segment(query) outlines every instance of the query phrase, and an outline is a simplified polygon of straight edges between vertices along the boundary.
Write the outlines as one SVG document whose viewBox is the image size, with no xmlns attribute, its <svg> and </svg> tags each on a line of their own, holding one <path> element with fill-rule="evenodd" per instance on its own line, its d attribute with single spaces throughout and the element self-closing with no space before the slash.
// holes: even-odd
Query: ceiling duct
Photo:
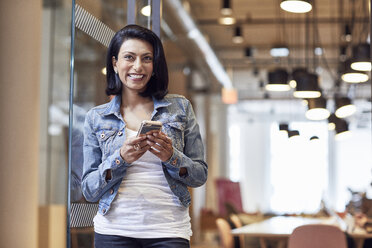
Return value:
<svg viewBox="0 0 372 248">
<path fill-rule="evenodd" d="M 187 12 L 179 0 L 165 0 L 164 3 L 171 13 L 173 13 L 172 17 L 183 27 L 185 33 L 189 40 L 193 42 L 200 52 L 201 58 L 205 61 L 213 75 L 214 75 L 218 82 L 222 84 L 224 88 L 228 89 L 233 88 L 232 82 L 230 78 L 220 62 L 212 49 L 190 15 Z"/>
</svg>

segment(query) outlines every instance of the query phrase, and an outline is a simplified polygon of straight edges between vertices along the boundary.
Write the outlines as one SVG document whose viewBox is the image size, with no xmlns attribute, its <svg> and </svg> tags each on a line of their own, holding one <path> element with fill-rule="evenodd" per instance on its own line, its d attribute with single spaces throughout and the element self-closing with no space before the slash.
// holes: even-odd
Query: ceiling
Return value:
<svg viewBox="0 0 372 248">
<path fill-rule="evenodd" d="M 280 0 L 231 0 L 232 16 L 236 18 L 236 25 L 220 25 L 217 20 L 221 17 L 220 9 L 222 5 L 222 0 L 189 0 L 181 2 L 200 30 L 233 81 L 234 87 L 238 89 L 240 99 L 256 99 L 272 97 L 291 98 L 291 94 L 273 95 L 263 91 L 262 87 L 267 81 L 267 72 L 278 67 L 283 67 L 290 73 L 293 68 L 300 67 L 306 67 L 311 72 L 316 72 L 320 77 L 320 84 L 326 97 L 330 98 L 337 92 L 346 95 L 351 95 L 355 98 L 369 99 L 371 94 L 370 82 L 356 85 L 350 85 L 340 81 L 338 70 L 341 61 L 345 60 L 345 56 L 340 56 L 340 46 L 346 46 L 346 57 L 351 55 L 351 47 L 356 44 L 367 41 L 369 30 L 369 0 L 312 0 L 313 10 L 306 14 L 296 14 L 283 11 L 280 7 Z M 163 1 L 163 13 L 164 19 L 171 29 L 178 45 L 187 50 L 186 56 L 198 66 L 202 67 L 200 52 L 192 46 L 185 32 L 177 22 L 167 6 L 167 1 Z M 270 56 L 270 48 L 282 44 L 287 46 L 290 52 L 288 57 L 279 58 Z M 241 31 L 244 41 L 238 45 L 231 40 L 237 26 L 241 27 Z M 345 25 L 351 26 L 352 36 L 351 42 L 345 40 Z M 313 51 L 317 47 L 322 48 L 322 55 L 315 55 Z M 245 55 L 246 48 L 250 48 L 251 56 Z M 246 85 L 250 83 L 255 85 L 251 87 Z M 173 58 L 180 59 L 179 54 Z M 251 80 L 241 80 L 247 77 Z"/>
</svg>

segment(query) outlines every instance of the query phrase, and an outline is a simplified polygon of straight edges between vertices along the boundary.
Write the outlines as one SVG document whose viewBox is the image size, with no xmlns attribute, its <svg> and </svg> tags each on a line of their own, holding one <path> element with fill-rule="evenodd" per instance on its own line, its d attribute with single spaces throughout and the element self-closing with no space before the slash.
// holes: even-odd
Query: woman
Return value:
<svg viewBox="0 0 372 248">
<path fill-rule="evenodd" d="M 189 247 L 189 239 L 192 234 L 188 209 L 191 199 L 187 187 L 199 187 L 207 181 L 207 165 L 204 159 L 203 146 L 197 122 L 189 101 L 182 96 L 167 94 L 168 82 L 168 70 L 161 41 L 151 30 L 135 25 L 128 25 L 116 33 L 109 46 L 107 56 L 107 83 L 106 94 L 116 96 L 108 103 L 91 109 L 87 114 L 84 127 L 84 169 L 82 183 L 82 190 L 86 200 L 93 202 L 99 201 L 99 210 L 94 219 L 95 235 L 95 247 Z M 137 131 L 142 120 L 154 120 L 162 122 L 162 132 L 152 131 L 137 138 Z"/>
</svg>

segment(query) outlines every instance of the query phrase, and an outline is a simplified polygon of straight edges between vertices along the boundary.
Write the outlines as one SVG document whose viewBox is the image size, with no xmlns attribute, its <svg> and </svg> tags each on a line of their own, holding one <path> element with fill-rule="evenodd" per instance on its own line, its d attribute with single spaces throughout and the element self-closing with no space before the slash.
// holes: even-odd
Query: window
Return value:
<svg viewBox="0 0 372 248">
<path fill-rule="evenodd" d="M 313 213 L 318 211 L 328 183 L 328 131 L 326 123 L 314 122 L 295 122 L 290 124 L 290 129 L 299 131 L 300 135 L 295 137 L 289 138 L 286 132 L 279 131 L 278 123 L 272 123 L 271 127 L 270 146 L 271 155 L 270 162 L 270 179 L 271 187 L 270 207 L 273 212 L 278 213 Z M 312 140 L 309 138 L 315 135 L 320 139 Z"/>
</svg>

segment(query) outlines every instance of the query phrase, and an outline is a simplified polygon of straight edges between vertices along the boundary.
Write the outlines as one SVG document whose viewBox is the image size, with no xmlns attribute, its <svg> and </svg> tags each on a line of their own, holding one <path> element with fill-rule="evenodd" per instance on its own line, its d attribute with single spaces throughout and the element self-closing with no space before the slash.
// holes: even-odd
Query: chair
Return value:
<svg viewBox="0 0 372 248">
<path fill-rule="evenodd" d="M 239 213 L 243 212 L 242 201 L 239 182 L 234 182 L 228 179 L 224 178 L 219 178 L 215 180 L 218 197 L 218 207 L 219 215 L 224 216 L 228 216 L 230 215 L 232 211 L 238 213 Z"/>
<path fill-rule="evenodd" d="M 239 228 L 243 226 L 242 222 L 239 217 L 235 214 L 231 214 L 230 217 L 231 222 L 232 222 L 235 227 L 235 228 Z M 243 244 L 245 244 L 244 235 L 239 235 L 240 247 L 243 247 Z"/>
<path fill-rule="evenodd" d="M 220 243 L 222 247 L 223 248 L 234 248 L 234 238 L 232 234 L 231 233 L 231 229 L 230 225 L 227 220 L 226 220 L 222 218 L 217 218 L 216 221 L 216 223 L 220 239 Z"/>
<path fill-rule="evenodd" d="M 288 244 L 288 248 L 347 248 L 347 243 L 345 234 L 336 226 L 319 224 L 310 224 L 308 225 L 303 225 L 295 228 L 289 238 Z"/>
</svg>

